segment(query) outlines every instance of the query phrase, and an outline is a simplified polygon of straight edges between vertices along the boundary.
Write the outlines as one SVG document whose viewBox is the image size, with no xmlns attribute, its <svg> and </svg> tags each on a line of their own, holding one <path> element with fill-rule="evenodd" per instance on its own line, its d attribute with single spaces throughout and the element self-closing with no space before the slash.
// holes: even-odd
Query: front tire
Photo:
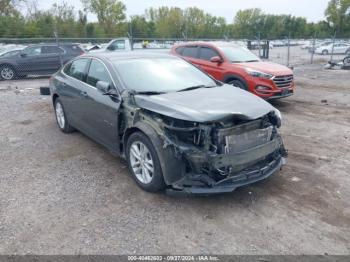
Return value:
<svg viewBox="0 0 350 262">
<path fill-rule="evenodd" d="M 248 90 L 247 89 L 246 85 L 241 81 L 236 79 L 234 80 L 232 80 L 227 83 L 229 84 L 244 90 Z"/>
<path fill-rule="evenodd" d="M 151 141 L 147 136 L 140 132 L 136 132 L 131 134 L 127 141 L 126 148 L 126 157 L 129 169 L 129 170 L 137 184 L 144 190 L 150 192 L 156 192 L 164 190 L 166 186 L 164 180 L 162 171 L 158 155 Z"/>
<path fill-rule="evenodd" d="M 328 50 L 323 50 L 322 53 L 322 55 L 328 55 L 329 54 Z"/>
<path fill-rule="evenodd" d="M 65 111 L 62 103 L 60 99 L 61 98 L 57 98 L 54 103 L 55 114 L 57 123 L 60 130 L 65 133 L 72 133 L 75 129 L 68 123 Z"/>
<path fill-rule="evenodd" d="M 16 77 L 16 73 L 13 67 L 9 65 L 4 65 L 0 67 L 0 76 L 1 80 L 12 80 Z"/>
</svg>

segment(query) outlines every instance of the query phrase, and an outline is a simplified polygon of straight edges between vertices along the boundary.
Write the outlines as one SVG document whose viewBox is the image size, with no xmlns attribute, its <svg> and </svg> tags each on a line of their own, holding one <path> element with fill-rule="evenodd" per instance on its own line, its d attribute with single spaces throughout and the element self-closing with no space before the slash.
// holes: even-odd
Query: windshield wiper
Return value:
<svg viewBox="0 0 350 262">
<path fill-rule="evenodd" d="M 245 63 L 254 62 L 259 62 L 259 60 L 249 60 L 244 62 L 247 62 Z"/>
<path fill-rule="evenodd" d="M 182 89 L 177 91 L 178 92 L 188 91 L 197 89 L 202 88 L 212 88 L 217 86 L 213 86 L 199 85 L 195 85 L 197 86 L 193 86 Z"/>
<path fill-rule="evenodd" d="M 155 91 L 134 91 L 133 93 L 137 95 L 156 95 L 165 94 L 165 92 Z"/>
</svg>

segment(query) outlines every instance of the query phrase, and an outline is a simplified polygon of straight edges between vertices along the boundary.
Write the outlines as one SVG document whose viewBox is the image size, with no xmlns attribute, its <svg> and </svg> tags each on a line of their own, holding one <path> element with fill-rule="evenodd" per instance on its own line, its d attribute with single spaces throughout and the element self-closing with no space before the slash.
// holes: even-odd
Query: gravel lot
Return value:
<svg viewBox="0 0 350 262">
<path fill-rule="evenodd" d="M 229 254 L 349 254 L 350 250 L 350 104 L 349 71 L 324 71 L 320 65 L 296 67 L 297 95 L 274 103 L 282 112 L 284 117 L 282 131 L 289 154 L 288 164 L 282 171 L 267 180 L 239 189 L 231 194 L 208 197 L 170 197 L 164 194 L 150 194 L 140 190 L 129 175 L 124 161 L 111 155 L 107 150 L 78 132 L 68 135 L 61 133 L 56 126 L 50 97 L 39 95 L 39 86 L 47 85 L 48 79 L 22 80 L 0 83 L 0 254 L 197 254 L 204 253 Z"/>
</svg>

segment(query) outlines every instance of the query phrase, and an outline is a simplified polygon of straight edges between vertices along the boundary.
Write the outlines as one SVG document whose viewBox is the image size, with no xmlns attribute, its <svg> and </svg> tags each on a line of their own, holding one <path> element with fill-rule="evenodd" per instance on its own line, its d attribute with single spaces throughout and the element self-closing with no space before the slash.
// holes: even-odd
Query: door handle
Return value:
<svg viewBox="0 0 350 262">
<path fill-rule="evenodd" d="M 81 91 L 81 95 L 85 97 L 89 96 L 88 95 L 88 93 L 84 91 Z"/>
</svg>

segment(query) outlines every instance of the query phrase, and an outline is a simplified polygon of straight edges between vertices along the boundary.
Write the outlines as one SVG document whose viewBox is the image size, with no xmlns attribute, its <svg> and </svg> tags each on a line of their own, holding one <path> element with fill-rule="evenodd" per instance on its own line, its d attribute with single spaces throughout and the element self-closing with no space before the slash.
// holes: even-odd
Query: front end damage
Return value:
<svg viewBox="0 0 350 262">
<path fill-rule="evenodd" d="M 160 139 L 162 144 L 160 151 L 164 152 L 165 162 L 176 161 L 176 167 L 163 171 L 164 180 L 168 186 L 168 191 L 172 193 L 183 192 L 197 194 L 205 194 L 231 192 L 238 187 L 256 182 L 270 176 L 281 169 L 287 155 L 282 139 L 278 132 L 280 120 L 274 111 L 254 120 L 248 120 L 233 116 L 223 120 L 200 123 L 177 119 L 137 107 L 130 96 L 128 102 L 123 104 L 123 119 L 121 128 L 126 135 L 128 130 L 141 124 L 151 127 Z"/>
</svg>

